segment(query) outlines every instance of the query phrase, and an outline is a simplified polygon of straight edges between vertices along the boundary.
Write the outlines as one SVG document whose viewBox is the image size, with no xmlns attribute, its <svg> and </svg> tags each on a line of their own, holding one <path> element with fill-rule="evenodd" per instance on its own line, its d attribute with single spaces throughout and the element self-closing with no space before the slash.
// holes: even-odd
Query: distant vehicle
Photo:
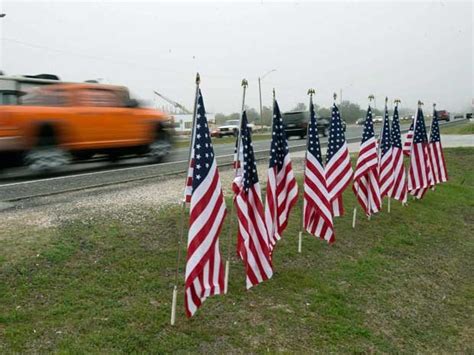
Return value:
<svg viewBox="0 0 474 355">
<path fill-rule="evenodd" d="M 373 118 L 373 122 L 376 123 L 382 123 L 383 121 L 383 117 L 381 116 L 376 116 Z"/>
<path fill-rule="evenodd" d="M 294 111 L 292 112 L 287 112 L 282 115 L 283 119 L 284 127 L 287 137 L 298 136 L 302 139 L 306 137 L 307 131 L 307 127 L 309 120 L 309 111 Z M 329 135 L 330 122 L 330 118 L 321 118 L 317 117 L 317 123 L 318 133 L 325 137 Z M 344 132 L 346 128 L 346 124 L 343 120 L 343 126 Z"/>
<path fill-rule="evenodd" d="M 132 154 L 143 155 L 148 154 L 153 161 L 159 161 L 169 153 L 171 146 L 172 122 L 169 116 L 158 111 L 139 107 L 138 101 L 131 98 L 127 87 L 85 83 L 54 84 L 35 88 L 29 93 L 21 97 L 21 105 L 0 105 L 0 154 L 22 154 L 24 164 L 29 166 L 31 170 L 44 172 L 68 163 L 71 156 L 78 159 L 87 159 L 96 154 L 106 154 L 114 161 L 125 155 Z"/>
<path fill-rule="evenodd" d="M 438 120 L 444 120 L 448 122 L 450 121 L 450 113 L 448 111 L 444 110 L 439 110 L 437 111 L 438 115 Z"/>
<path fill-rule="evenodd" d="M 239 127 L 240 121 L 238 120 L 227 120 L 224 125 L 218 127 L 214 130 L 211 132 L 211 136 L 214 137 L 221 138 L 227 136 L 232 136 L 237 137 L 239 133 Z M 248 127 L 251 133 L 254 126 L 253 124 L 248 124 Z"/>
<path fill-rule="evenodd" d="M 472 112 L 468 113 L 466 113 L 466 119 L 472 119 Z"/>
<path fill-rule="evenodd" d="M 358 125 L 364 125 L 365 121 L 365 118 L 360 118 L 358 119 L 357 119 L 355 123 Z"/>
</svg>

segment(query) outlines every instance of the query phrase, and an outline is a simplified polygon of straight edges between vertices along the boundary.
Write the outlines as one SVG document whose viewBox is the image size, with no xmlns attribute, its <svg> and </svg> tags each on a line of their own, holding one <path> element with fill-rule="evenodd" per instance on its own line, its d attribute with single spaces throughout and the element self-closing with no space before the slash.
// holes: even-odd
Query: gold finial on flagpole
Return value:
<svg viewBox="0 0 474 355">
<path fill-rule="evenodd" d="M 372 101 L 375 100 L 375 96 L 372 94 L 368 96 L 369 104 L 369 108 L 370 106 Z"/>
<path fill-rule="evenodd" d="M 195 81 L 196 85 L 199 85 L 200 83 L 200 74 L 198 73 L 197 72 Z"/>
<path fill-rule="evenodd" d="M 311 96 L 315 94 L 315 90 L 312 88 L 308 89 L 308 90 L 307 94 Z"/>
<path fill-rule="evenodd" d="M 248 86 L 248 81 L 244 78 L 243 80 L 242 78 L 241 86 L 246 87 Z"/>
</svg>

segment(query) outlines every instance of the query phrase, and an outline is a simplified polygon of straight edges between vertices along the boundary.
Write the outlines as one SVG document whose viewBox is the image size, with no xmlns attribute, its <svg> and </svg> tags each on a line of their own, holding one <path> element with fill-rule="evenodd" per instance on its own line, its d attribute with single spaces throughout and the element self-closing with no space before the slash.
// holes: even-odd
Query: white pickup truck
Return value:
<svg viewBox="0 0 474 355">
<path fill-rule="evenodd" d="M 227 120 L 224 125 L 218 127 L 210 134 L 214 137 L 221 138 L 227 136 L 232 136 L 237 137 L 237 136 L 239 132 L 239 125 L 240 121 L 238 120 Z M 247 124 L 251 132 L 254 126 L 253 124 Z"/>
</svg>

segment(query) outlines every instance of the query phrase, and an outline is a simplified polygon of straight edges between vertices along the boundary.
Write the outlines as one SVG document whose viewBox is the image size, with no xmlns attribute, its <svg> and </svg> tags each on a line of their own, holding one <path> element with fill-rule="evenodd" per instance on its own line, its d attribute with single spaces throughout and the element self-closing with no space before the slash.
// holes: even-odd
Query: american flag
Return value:
<svg viewBox="0 0 474 355">
<path fill-rule="evenodd" d="M 379 150 L 379 175 L 380 193 L 382 198 L 388 195 L 392 187 L 394 181 L 393 170 L 392 147 L 390 130 L 389 117 L 387 105 L 385 105 L 385 113 L 383 123 L 380 143 Z"/>
<path fill-rule="evenodd" d="M 394 109 L 391 134 L 392 146 L 393 173 L 394 179 L 392 187 L 389 193 L 389 196 L 404 203 L 407 201 L 407 190 L 406 173 L 404 163 L 401 139 L 400 123 L 398 111 L 398 105 L 396 105 Z"/>
<path fill-rule="evenodd" d="M 347 144 L 338 107 L 334 103 L 332 110 L 332 115 L 328 143 L 328 147 L 326 157 L 326 163 L 325 172 L 328 191 L 332 206 L 333 216 L 342 216 L 344 213 L 342 194 L 350 182 L 353 173 Z"/>
<path fill-rule="evenodd" d="M 429 188 L 434 184 L 428 150 L 428 141 L 423 113 L 421 107 L 419 107 L 417 113 L 414 126 L 415 126 L 413 140 L 410 155 L 410 166 L 408 176 L 408 191 L 414 196 L 419 199 L 421 199 Z"/>
<path fill-rule="evenodd" d="M 233 183 L 234 198 L 234 202 L 236 206 L 238 221 L 238 234 L 237 251 L 245 266 L 246 274 L 246 285 L 247 289 L 264 281 L 272 277 L 273 273 L 269 241 L 269 237 L 264 218 L 264 210 L 262 201 L 257 169 L 250 132 L 247 123 L 246 111 L 242 113 L 241 134 L 241 148 L 239 154 L 240 167 Z"/>
<path fill-rule="evenodd" d="M 413 141 L 414 127 L 414 123 L 416 120 L 416 116 L 413 120 L 412 118 L 411 124 L 407 133 L 405 139 L 403 146 L 403 154 L 406 156 L 410 156 L 412 141 Z"/>
<path fill-rule="evenodd" d="M 277 241 L 281 239 L 282 234 L 287 225 L 290 212 L 297 200 L 298 196 L 298 189 L 291 162 L 286 134 L 283 125 L 283 121 L 277 101 L 274 99 L 273 110 L 272 137 L 269 160 L 269 166 L 267 174 L 266 204 L 265 209 L 265 219 L 270 239 L 270 248 L 272 251 Z"/>
<path fill-rule="evenodd" d="M 310 233 L 317 237 L 324 239 L 329 243 L 335 242 L 335 238 L 331 205 L 327 189 L 318 130 L 316 116 L 311 96 L 310 103 L 310 120 L 308 130 L 308 139 L 305 166 L 304 185 L 303 227 Z"/>
<path fill-rule="evenodd" d="M 369 106 L 365 122 L 359 154 L 354 175 L 353 190 L 360 204 L 368 216 L 379 211 L 381 207 L 381 197 L 379 185 L 377 147 L 374 132 L 371 107 Z"/>
<path fill-rule="evenodd" d="M 190 217 L 187 248 L 187 256 L 185 280 L 185 303 L 186 315 L 191 318 L 206 298 L 213 295 L 224 293 L 224 270 L 219 247 L 219 236 L 226 213 L 226 208 L 215 157 L 208 127 L 202 95 L 199 90 L 194 141 L 194 167 L 192 173 L 192 189 L 190 201 Z"/>
<path fill-rule="evenodd" d="M 194 158 L 194 150 L 195 149 L 191 148 L 190 162 L 189 163 L 188 171 L 185 189 L 184 193 L 185 197 L 185 202 L 188 203 L 192 200 L 191 199 L 193 188 L 193 179 L 194 163 L 195 165 Z"/>
<path fill-rule="evenodd" d="M 440 134 L 438 116 L 436 109 L 434 109 L 430 135 L 429 148 L 430 161 L 433 175 L 434 181 L 437 184 L 444 182 L 448 180 L 447 170 L 440 138 Z"/>
</svg>

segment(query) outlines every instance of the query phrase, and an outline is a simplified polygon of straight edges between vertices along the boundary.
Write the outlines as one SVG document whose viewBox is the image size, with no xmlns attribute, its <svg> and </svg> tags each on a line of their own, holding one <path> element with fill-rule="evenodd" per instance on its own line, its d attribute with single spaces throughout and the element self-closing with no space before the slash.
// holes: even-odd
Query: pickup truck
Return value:
<svg viewBox="0 0 474 355">
<path fill-rule="evenodd" d="M 214 137 L 221 138 L 227 136 L 232 136 L 237 137 L 239 132 L 239 128 L 240 120 L 229 120 L 225 122 L 225 124 L 218 127 L 214 130 L 211 132 L 211 136 Z M 248 127 L 251 133 L 253 131 L 254 125 L 250 123 Z"/>
<path fill-rule="evenodd" d="M 169 116 L 156 110 L 139 107 L 138 101 L 131 98 L 127 87 L 87 83 L 49 84 L 35 88 L 21 97 L 21 102 L 15 105 L 0 105 L 0 153 L 4 155 L 20 153 L 23 163 L 33 170 L 41 172 L 51 170 L 68 163 L 73 159 L 87 159 L 96 154 L 107 154 L 111 160 L 116 160 L 125 155 L 135 154 L 140 155 L 149 155 L 152 161 L 160 161 L 168 154 L 171 148 L 172 129 L 173 125 Z"/>
<path fill-rule="evenodd" d="M 282 115 L 285 132 L 288 138 L 292 136 L 297 136 L 302 139 L 306 137 L 307 132 L 307 128 L 309 120 L 309 111 L 290 111 L 292 112 L 287 112 Z M 318 133 L 324 137 L 328 136 L 329 132 L 330 124 L 330 118 L 318 117 L 317 120 L 317 125 Z M 344 132 L 346 129 L 346 125 L 345 121 L 342 121 Z"/>
</svg>

